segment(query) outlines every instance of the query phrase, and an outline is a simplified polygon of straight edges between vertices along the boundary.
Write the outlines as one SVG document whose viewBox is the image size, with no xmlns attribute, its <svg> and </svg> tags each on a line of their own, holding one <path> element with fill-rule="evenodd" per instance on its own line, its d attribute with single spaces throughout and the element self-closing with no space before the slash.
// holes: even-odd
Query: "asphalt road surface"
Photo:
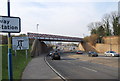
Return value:
<svg viewBox="0 0 120 81">
<path fill-rule="evenodd" d="M 47 60 L 49 64 L 63 76 L 67 79 L 74 79 L 78 80 L 76 79 L 81 79 L 81 81 L 84 79 L 87 79 L 92 81 L 94 80 L 96 81 L 97 79 L 99 80 L 104 79 L 104 81 L 107 81 L 109 78 L 109 80 L 118 81 L 114 79 L 118 79 L 118 68 L 116 67 L 112 67 L 100 64 L 92 63 L 88 61 L 80 61 L 80 60 L 76 58 L 77 59 L 73 58 L 66 57 L 68 56 L 66 55 L 61 55 L 61 60 L 51 60 L 51 58 L 49 57 L 47 57 Z"/>
</svg>

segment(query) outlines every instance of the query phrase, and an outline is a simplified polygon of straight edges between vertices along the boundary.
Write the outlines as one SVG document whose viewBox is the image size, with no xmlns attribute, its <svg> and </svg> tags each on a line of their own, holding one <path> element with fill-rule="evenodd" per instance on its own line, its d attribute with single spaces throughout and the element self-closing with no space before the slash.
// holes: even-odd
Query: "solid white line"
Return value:
<svg viewBox="0 0 120 81">
<path fill-rule="evenodd" d="M 98 72 L 97 71 L 86 67 L 82 67 L 83 68 L 94 72 Z"/>
<path fill-rule="evenodd" d="M 45 61 L 50 68 L 62 79 L 65 81 L 68 81 L 58 72 L 47 62 L 46 57 L 45 56 Z"/>
</svg>

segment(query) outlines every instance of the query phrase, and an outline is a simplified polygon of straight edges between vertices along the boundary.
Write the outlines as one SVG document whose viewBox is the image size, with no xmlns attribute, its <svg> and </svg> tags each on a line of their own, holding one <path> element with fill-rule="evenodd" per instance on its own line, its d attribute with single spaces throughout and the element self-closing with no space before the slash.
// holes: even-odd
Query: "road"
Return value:
<svg viewBox="0 0 120 81">
<path fill-rule="evenodd" d="M 46 58 L 49 64 L 55 69 L 63 76 L 67 79 L 75 79 L 73 80 L 79 79 L 83 80 L 84 79 L 88 80 L 90 79 L 91 81 L 96 80 L 94 81 L 104 79 L 104 81 L 107 81 L 109 79 L 111 81 L 111 80 L 116 81 L 115 79 L 118 79 L 118 68 L 116 67 L 107 66 L 102 64 L 92 63 L 88 61 L 82 61 L 78 59 L 80 58 L 71 58 L 67 55 L 63 54 L 65 55 L 61 55 L 61 60 L 51 60 L 51 58 L 49 57 Z"/>
</svg>

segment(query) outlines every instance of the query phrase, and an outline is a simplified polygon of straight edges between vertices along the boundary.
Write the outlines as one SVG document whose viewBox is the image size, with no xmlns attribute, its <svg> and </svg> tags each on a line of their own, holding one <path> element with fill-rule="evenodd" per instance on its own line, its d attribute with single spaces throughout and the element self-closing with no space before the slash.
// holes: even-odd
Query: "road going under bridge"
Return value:
<svg viewBox="0 0 120 81">
<path fill-rule="evenodd" d="M 70 42 L 82 42 L 83 40 L 83 38 L 73 37 L 63 36 L 57 35 L 45 34 L 31 33 L 27 33 L 29 38 L 32 39 L 38 39 L 44 41 L 57 41 Z"/>
<path fill-rule="evenodd" d="M 33 45 L 32 46 L 31 55 L 32 57 L 36 57 L 40 55 L 41 54 L 43 54 L 49 52 L 51 49 L 52 51 L 52 48 L 46 45 L 43 41 L 56 41 L 69 42 L 75 42 L 82 43 L 83 41 L 83 39 L 82 38 L 74 37 L 63 36 L 57 35 L 45 34 L 31 33 L 26 33 L 28 34 L 28 38 L 30 39 L 34 39 Z"/>
</svg>

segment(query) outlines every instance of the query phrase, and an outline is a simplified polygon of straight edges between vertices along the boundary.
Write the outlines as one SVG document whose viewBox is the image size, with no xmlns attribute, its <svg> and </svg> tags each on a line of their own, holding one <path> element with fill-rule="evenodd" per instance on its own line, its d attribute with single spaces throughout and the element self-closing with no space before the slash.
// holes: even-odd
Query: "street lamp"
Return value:
<svg viewBox="0 0 120 81">
<path fill-rule="evenodd" d="M 38 28 L 39 24 L 37 24 L 36 28 L 37 30 L 37 34 L 38 32 Z"/>
</svg>

